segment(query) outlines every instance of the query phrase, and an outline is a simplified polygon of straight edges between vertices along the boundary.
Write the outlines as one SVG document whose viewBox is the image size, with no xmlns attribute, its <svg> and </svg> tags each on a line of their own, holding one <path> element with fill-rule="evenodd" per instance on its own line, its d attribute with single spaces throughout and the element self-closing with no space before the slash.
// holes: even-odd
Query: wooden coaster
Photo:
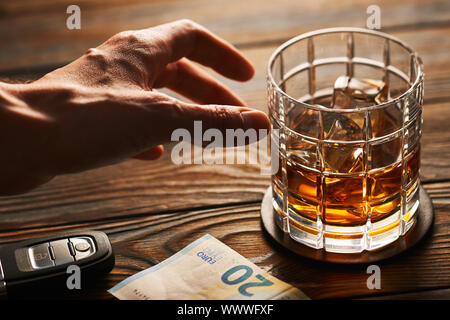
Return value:
<svg viewBox="0 0 450 320">
<path fill-rule="evenodd" d="M 417 219 L 415 223 L 405 236 L 400 237 L 394 242 L 382 248 L 372 251 L 364 251 L 361 253 L 337 253 L 327 252 L 323 249 L 315 249 L 297 242 L 279 228 L 275 221 L 272 202 L 272 191 L 270 186 L 266 192 L 262 202 L 261 211 L 261 217 L 264 228 L 271 237 L 283 247 L 301 256 L 320 261 L 344 264 L 363 264 L 370 263 L 386 259 L 399 254 L 410 248 L 419 242 L 425 235 L 432 225 L 434 217 L 434 210 L 430 198 L 424 189 L 420 186 L 419 193 L 419 206 L 417 214 Z"/>
</svg>

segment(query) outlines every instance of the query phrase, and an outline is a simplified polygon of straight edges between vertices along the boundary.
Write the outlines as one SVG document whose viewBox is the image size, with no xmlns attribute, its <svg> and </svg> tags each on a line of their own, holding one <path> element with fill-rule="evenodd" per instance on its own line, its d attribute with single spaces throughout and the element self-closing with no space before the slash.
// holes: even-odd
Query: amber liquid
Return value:
<svg viewBox="0 0 450 320">
<path fill-rule="evenodd" d="M 298 214 L 313 221 L 317 221 L 317 214 L 321 214 L 322 221 L 328 225 L 347 226 L 356 226 L 365 224 L 369 213 L 373 222 L 377 222 L 398 211 L 400 207 L 403 165 L 401 161 L 390 166 L 369 171 L 367 177 L 363 176 L 344 177 L 330 176 L 321 178 L 320 173 L 295 164 L 291 161 L 286 161 L 288 198 L 289 207 Z M 418 176 L 420 153 L 418 146 L 405 162 L 406 168 L 406 177 L 409 188 L 408 193 L 413 192 L 415 187 Z M 281 168 L 275 177 L 281 182 Z"/>
<path fill-rule="evenodd" d="M 401 150 L 401 137 L 380 147 L 371 151 L 371 167 L 364 169 L 362 153 L 366 150 L 360 149 L 361 157 L 357 159 L 345 160 L 348 155 L 339 145 L 335 149 L 321 150 L 329 162 L 324 165 L 326 172 L 321 173 L 318 167 L 306 165 L 296 157 L 296 153 L 313 155 L 317 152 L 312 145 L 287 142 L 287 153 L 288 157 L 285 161 L 289 210 L 312 221 L 317 221 L 318 214 L 323 224 L 338 226 L 358 226 L 366 224 L 369 214 L 370 221 L 374 223 L 384 219 L 400 210 L 402 185 L 406 186 L 408 196 L 413 192 L 417 192 L 420 155 L 420 146 L 418 142 L 410 150 L 404 161 L 397 155 L 389 154 L 390 150 Z M 376 134 L 381 135 L 395 125 L 394 119 L 402 119 L 401 115 L 387 113 L 374 120 L 372 131 Z M 280 159 L 279 169 L 273 180 L 274 195 L 280 205 L 282 197 L 282 169 L 283 159 Z M 293 121 L 293 130 L 297 131 L 297 127 L 304 132 L 308 130 L 308 114 L 303 114 Z M 355 140 L 363 138 L 352 131 L 352 126 L 348 125 L 346 133 L 351 133 L 355 135 Z M 333 166 L 338 169 L 333 172 Z"/>
</svg>

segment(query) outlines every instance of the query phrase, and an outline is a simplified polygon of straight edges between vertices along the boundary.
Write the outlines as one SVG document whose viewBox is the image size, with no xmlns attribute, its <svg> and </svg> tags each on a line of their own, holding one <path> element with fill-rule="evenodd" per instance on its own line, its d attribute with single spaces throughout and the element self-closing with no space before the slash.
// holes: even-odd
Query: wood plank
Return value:
<svg viewBox="0 0 450 320">
<path fill-rule="evenodd" d="M 117 165 L 74 175 L 58 177 L 53 181 L 25 195 L 0 198 L 0 214 L 1 220 L 0 229 L 5 230 L 19 226 L 30 227 L 44 223 L 50 225 L 67 223 L 71 221 L 88 219 L 93 220 L 128 215 L 145 214 L 152 212 L 164 212 L 189 208 L 259 200 L 269 183 L 268 177 L 262 177 L 257 166 L 238 165 L 228 166 L 174 165 L 169 158 L 170 150 L 163 159 L 150 163 L 133 160 Z"/>
<path fill-rule="evenodd" d="M 450 112 L 450 103 L 435 103 L 437 104 L 425 105 L 423 109 L 423 134 L 421 140 L 421 145 L 422 149 L 421 154 L 421 167 L 420 169 L 422 181 L 444 180 L 450 178 L 450 131 L 443 128 L 444 124 L 448 123 Z M 440 114 L 441 118 L 435 117 Z"/>
<path fill-rule="evenodd" d="M 145 215 L 137 217 L 124 217 L 113 219 L 99 219 L 95 221 L 81 220 L 70 224 L 54 227 L 43 226 L 25 230 L 5 230 L 0 233 L 0 242 L 4 242 L 37 236 L 52 232 L 62 232 L 68 230 L 95 229 L 107 232 L 113 244 L 116 257 L 116 265 L 112 272 L 105 280 L 98 283 L 89 298 L 111 298 L 105 291 L 126 277 L 162 261 L 196 239 L 207 233 L 211 234 L 274 276 L 299 288 L 313 299 L 353 297 L 394 294 L 400 292 L 446 288 L 450 287 L 450 203 L 447 198 L 450 191 L 450 182 L 426 185 L 436 209 L 435 221 L 432 233 L 414 248 L 398 256 L 378 264 L 381 270 L 381 290 L 370 290 L 365 286 L 368 276 L 366 272 L 367 266 L 350 266 L 326 264 L 308 260 L 290 253 L 280 247 L 261 231 L 260 212 L 260 203 L 155 215 Z"/>
<path fill-rule="evenodd" d="M 447 0 L 417 1 L 402 0 L 394 2 L 386 0 L 380 0 L 375 3 L 371 0 L 358 1 L 342 0 L 337 4 L 333 0 L 305 1 L 282 0 L 270 2 L 258 0 L 249 0 L 244 2 L 237 0 L 195 0 L 189 1 L 173 0 L 169 1 L 157 0 L 150 1 L 136 0 L 127 1 L 121 0 L 110 1 L 106 4 L 99 0 L 93 1 L 81 0 L 76 3 L 81 7 L 82 19 L 82 30 L 67 30 L 66 25 L 66 7 L 73 3 L 67 0 L 53 1 L 48 0 L 28 1 L 3 1 L 0 5 L 0 39 L 3 44 L 0 59 L 0 70 L 6 70 L 41 65 L 58 65 L 72 60 L 84 53 L 88 48 L 96 46 L 112 35 L 122 30 L 139 29 L 183 18 L 189 18 L 199 22 L 226 39 L 239 46 L 255 43 L 279 41 L 315 29 L 340 26 L 365 27 L 367 18 L 366 10 L 369 5 L 378 4 L 381 9 L 381 23 L 384 30 L 417 29 L 450 24 L 450 4 Z"/>
<path fill-rule="evenodd" d="M 0 197 L 0 230 L 4 231 L 14 229 L 30 228 L 42 225 L 57 226 L 84 220 L 94 221 L 114 217 L 177 211 L 189 208 L 197 208 L 207 206 L 216 206 L 244 202 L 256 202 L 262 200 L 264 192 L 270 183 L 270 177 L 260 175 L 260 168 L 256 165 L 174 165 L 170 159 L 170 150 L 167 150 L 163 158 L 153 162 L 144 162 L 136 160 L 130 160 L 123 163 L 82 173 L 57 177 L 52 181 L 27 194 L 8 197 Z M 421 180 L 426 183 L 439 179 L 450 179 L 450 133 L 447 129 L 448 110 L 450 106 L 450 102 L 427 105 L 424 109 L 424 124 L 422 141 L 421 170 Z"/>
<path fill-rule="evenodd" d="M 418 52 L 424 62 L 425 70 L 425 102 L 428 103 L 446 101 L 450 100 L 450 65 L 449 61 L 450 51 L 450 39 L 448 35 L 450 32 L 450 26 L 448 27 L 440 27 L 414 32 L 410 31 L 396 31 L 391 33 L 407 43 Z M 235 92 L 241 96 L 250 106 L 262 110 L 267 111 L 266 102 L 266 83 L 267 63 L 271 54 L 283 42 L 280 41 L 255 47 L 246 47 L 241 49 L 242 53 L 252 62 L 255 68 L 255 75 L 252 80 L 244 83 L 232 81 L 205 69 L 228 86 Z M 46 73 L 51 71 L 54 67 L 50 66 L 46 67 L 45 66 L 32 69 L 26 69 L 11 71 L 0 71 L 0 77 L 7 77 L 11 79 L 30 80 L 37 79 Z M 162 91 L 184 99 L 166 90 Z"/>
<path fill-rule="evenodd" d="M 364 298 L 361 300 L 450 300 L 450 289 L 440 289 L 438 290 L 428 290 L 416 292 L 411 292 L 403 293 L 392 295 L 386 295 Z"/>
</svg>

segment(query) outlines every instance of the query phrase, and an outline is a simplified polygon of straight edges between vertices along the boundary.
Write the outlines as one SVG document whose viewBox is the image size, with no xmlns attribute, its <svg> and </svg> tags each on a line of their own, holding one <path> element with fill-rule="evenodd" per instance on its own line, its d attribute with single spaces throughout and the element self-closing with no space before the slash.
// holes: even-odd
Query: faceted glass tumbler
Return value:
<svg viewBox="0 0 450 320">
<path fill-rule="evenodd" d="M 377 249 L 391 243 L 408 232 L 416 221 L 419 202 L 419 175 L 423 93 L 423 66 L 420 58 L 409 46 L 392 36 L 376 31 L 354 28 L 334 28 L 315 31 L 298 36 L 281 45 L 271 56 L 268 66 L 268 101 L 272 130 L 278 130 L 279 169 L 272 177 L 273 206 L 276 221 L 279 227 L 293 239 L 308 246 L 332 252 L 353 253 Z"/>
</svg>

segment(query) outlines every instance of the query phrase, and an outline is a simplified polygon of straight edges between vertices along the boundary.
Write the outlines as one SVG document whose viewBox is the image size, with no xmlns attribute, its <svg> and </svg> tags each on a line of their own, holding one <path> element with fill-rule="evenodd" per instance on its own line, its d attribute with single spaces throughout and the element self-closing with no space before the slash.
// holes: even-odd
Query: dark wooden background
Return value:
<svg viewBox="0 0 450 320">
<path fill-rule="evenodd" d="M 173 165 L 167 152 L 162 159 L 152 162 L 132 160 L 116 165 L 79 174 L 58 177 L 46 185 L 24 195 L 0 198 L 0 242 L 4 243 L 51 233 L 94 228 L 106 232 L 112 241 L 116 255 L 116 266 L 107 278 L 98 282 L 92 289 L 89 298 L 114 298 L 105 291 L 125 278 L 165 259 L 205 233 L 210 233 L 271 274 L 301 289 L 313 299 L 334 298 L 450 298 L 450 36 L 450 4 L 448 0 L 351 1 L 318 0 L 308 1 L 286 0 L 273 1 L 241 0 L 113 0 L 107 1 L 22 0 L 0 2 L 0 76 L 12 79 L 31 80 L 69 62 L 119 31 L 142 28 L 182 18 L 189 18 L 204 25 L 239 48 L 254 64 L 256 71 L 254 79 L 244 84 L 223 80 L 251 106 L 266 111 L 265 71 L 268 58 L 275 48 L 287 39 L 304 32 L 326 27 L 347 26 L 366 27 L 366 8 L 374 3 L 380 6 L 382 30 L 401 38 L 418 51 L 424 62 L 426 75 L 424 100 L 421 175 L 422 184 L 431 197 L 436 213 L 432 234 L 415 248 L 401 255 L 381 263 L 381 290 L 367 290 L 366 266 L 347 266 L 318 263 L 295 256 L 275 245 L 262 231 L 259 209 L 263 194 L 271 179 L 259 175 L 259 168 L 251 165 Z M 66 29 L 66 7 L 74 2 L 81 7 L 81 30 Z"/>
</svg>

